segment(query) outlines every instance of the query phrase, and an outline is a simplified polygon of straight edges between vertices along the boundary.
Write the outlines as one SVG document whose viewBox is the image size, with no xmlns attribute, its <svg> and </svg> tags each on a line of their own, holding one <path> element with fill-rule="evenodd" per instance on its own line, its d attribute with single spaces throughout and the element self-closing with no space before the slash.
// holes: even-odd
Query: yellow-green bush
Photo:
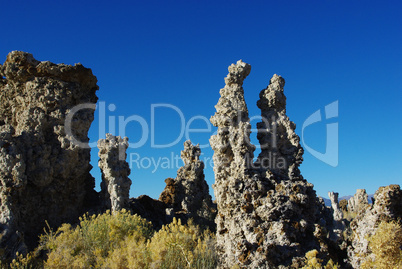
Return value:
<svg viewBox="0 0 402 269">
<path fill-rule="evenodd" d="M 154 235 L 148 245 L 152 261 L 152 267 L 161 268 L 215 268 L 217 264 L 217 259 L 214 248 L 215 242 L 213 234 L 207 230 L 203 232 L 199 227 L 195 225 L 190 221 L 188 225 L 182 225 L 180 219 L 178 220 L 174 219 L 172 223 L 165 226 Z"/>
<path fill-rule="evenodd" d="M 211 232 L 202 230 L 190 221 L 184 226 L 180 220 L 174 219 L 172 223 L 164 226 L 157 232 L 153 232 L 150 223 L 136 215 L 132 215 L 124 210 L 112 215 L 108 213 L 89 217 L 85 216 L 80 219 L 80 223 L 75 228 L 68 224 L 62 225 L 55 233 L 50 231 L 41 238 L 42 248 L 49 251 L 47 260 L 44 268 L 216 268 L 217 262 L 214 249 L 215 241 L 214 236 Z"/>
<path fill-rule="evenodd" d="M 27 269 L 40 268 L 40 266 L 38 262 L 35 258 L 33 254 L 34 253 L 29 253 L 25 256 L 17 252 L 16 257 L 10 262 L 5 261 L 7 260 L 1 261 L 0 262 L 0 268 L 21 269 Z"/>
<path fill-rule="evenodd" d="M 302 268 L 305 269 L 338 269 L 338 265 L 336 264 L 331 260 L 328 261 L 326 265 L 322 265 L 323 261 L 317 257 L 318 251 L 315 249 L 312 250 L 306 253 L 305 258 L 305 263 L 306 265 Z"/>
<path fill-rule="evenodd" d="M 109 254 L 115 250 L 121 248 L 126 238 L 130 237 L 145 241 L 152 237 L 153 231 L 149 222 L 136 215 L 132 215 L 124 210 L 123 210 L 112 215 L 108 212 L 103 214 L 82 217 L 78 226 L 74 228 L 68 224 L 64 224 L 58 229 L 56 233 L 51 232 L 41 237 L 42 247 L 50 251 L 44 267 L 51 268 L 102 268 L 108 262 Z"/>
<path fill-rule="evenodd" d="M 342 210 L 343 214 L 343 218 L 349 221 L 349 222 L 353 220 L 355 217 L 356 219 L 357 213 L 358 212 L 353 212 L 345 210 Z"/>
<path fill-rule="evenodd" d="M 120 247 L 113 250 L 110 253 L 104 264 L 104 268 L 116 269 L 125 268 L 148 268 L 151 261 L 145 238 L 140 236 L 139 234 L 134 234 L 124 239 Z"/>
<path fill-rule="evenodd" d="M 402 268 L 402 228 L 401 224 L 395 221 L 387 222 L 384 221 L 379 224 L 378 228 L 375 233 L 367 238 L 369 243 L 369 248 L 374 255 L 374 260 L 369 257 L 362 263 L 361 268 L 376 268 L 380 269 L 384 268 Z"/>
<path fill-rule="evenodd" d="M 105 264 L 107 268 L 199 268 L 216 268 L 217 260 L 214 249 L 215 240 L 213 234 L 208 231 L 203 231 L 197 226 L 190 221 L 187 225 L 182 225 L 180 220 L 173 219 L 171 224 L 163 226 L 159 231 L 155 233 L 151 239 L 146 242 L 138 239 L 131 236 L 126 238 L 121 248 L 113 250 Z"/>
</svg>

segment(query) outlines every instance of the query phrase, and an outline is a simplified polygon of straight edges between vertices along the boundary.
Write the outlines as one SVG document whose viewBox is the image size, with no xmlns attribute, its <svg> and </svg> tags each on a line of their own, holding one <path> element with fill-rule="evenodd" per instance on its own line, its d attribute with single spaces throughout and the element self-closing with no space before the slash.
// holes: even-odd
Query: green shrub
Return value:
<svg viewBox="0 0 402 269">
<path fill-rule="evenodd" d="M 331 260 L 328 261 L 326 265 L 322 265 L 323 261 L 317 257 L 318 251 L 315 249 L 312 250 L 306 253 L 305 258 L 305 267 L 304 265 L 303 269 L 338 269 L 338 265 L 336 264 Z"/>
<path fill-rule="evenodd" d="M 109 254 L 115 250 L 120 249 L 126 237 L 138 238 L 138 240 L 146 240 L 152 237 L 153 232 L 151 224 L 137 215 L 132 215 L 124 210 L 111 215 L 109 211 L 108 213 L 90 216 L 86 215 L 81 218 L 78 226 L 74 228 L 69 224 L 64 224 L 58 229 L 56 233 L 48 233 L 41 237 L 42 246 L 50 252 L 44 267 L 51 268 L 101 268 L 108 262 Z"/>
<path fill-rule="evenodd" d="M 104 214 L 91 216 L 85 216 L 80 219 L 80 223 L 75 228 L 68 224 L 64 224 L 55 232 L 50 231 L 41 237 L 41 248 L 48 251 L 48 258 L 45 264 L 45 268 L 216 268 L 217 260 L 214 249 L 215 242 L 214 235 L 208 230 L 204 231 L 190 221 L 184 226 L 180 220 L 173 219 L 172 223 L 164 226 L 157 232 L 153 232 L 151 224 L 137 215 L 133 215 L 123 210 L 112 215 L 108 212 Z"/>
<path fill-rule="evenodd" d="M 152 268 L 216 268 L 217 262 L 217 258 L 214 247 L 215 243 L 214 236 L 209 230 L 202 231 L 198 226 L 194 225 L 191 221 L 186 225 L 182 225 L 180 219 L 178 221 L 174 218 L 173 222 L 165 226 L 154 235 L 148 245 L 152 261 Z"/>
<path fill-rule="evenodd" d="M 350 223 L 355 217 L 356 219 L 357 213 L 358 212 L 350 211 L 342 211 L 343 213 L 343 218 L 349 221 Z"/>
<path fill-rule="evenodd" d="M 339 206 L 341 209 L 341 210 L 345 212 L 346 211 L 348 211 L 347 207 L 348 203 L 348 201 L 349 200 L 343 199 L 339 201 Z"/>
<path fill-rule="evenodd" d="M 137 233 L 125 238 L 120 247 L 115 249 L 111 251 L 104 264 L 104 268 L 116 269 L 119 268 L 149 268 L 149 264 L 151 263 L 149 252 L 147 248 L 147 243 L 144 237 Z"/>
<path fill-rule="evenodd" d="M 40 266 L 33 253 L 29 253 L 25 256 L 17 252 L 15 258 L 10 262 L 4 261 L 0 261 L 0 268 L 21 269 L 29 269 L 40 268 Z"/>
<path fill-rule="evenodd" d="M 395 221 L 388 222 L 384 221 L 379 224 L 378 228 L 375 233 L 367 238 L 369 243 L 369 248 L 374 255 L 374 260 L 370 256 L 362 263 L 361 268 L 376 268 L 380 269 L 384 268 L 402 268 L 402 228 L 401 224 Z"/>
</svg>

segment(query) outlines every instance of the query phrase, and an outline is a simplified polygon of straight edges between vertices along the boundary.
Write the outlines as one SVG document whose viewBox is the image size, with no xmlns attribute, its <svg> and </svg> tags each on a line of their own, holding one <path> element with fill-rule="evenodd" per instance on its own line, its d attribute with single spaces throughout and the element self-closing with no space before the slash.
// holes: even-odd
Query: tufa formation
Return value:
<svg viewBox="0 0 402 269">
<path fill-rule="evenodd" d="M 210 139 L 214 160 L 216 206 L 211 200 L 203 171 L 204 163 L 199 160 L 200 147 L 186 140 L 181 155 L 184 165 L 178 169 L 176 178 L 166 178 L 166 186 L 157 201 L 145 195 L 129 199 L 130 170 L 125 158 L 129 139 L 109 134 L 98 142 L 102 180 L 100 193 L 95 192 L 91 171 L 88 131 L 93 120 L 96 100 L 97 80 L 90 70 L 79 64 L 74 66 L 36 61 L 30 53 L 14 51 L 9 54 L 5 63 L 0 68 L 0 245 L 2 259 L 13 257 L 17 252 L 24 253 L 37 245 L 38 236 L 48 224 L 55 229 L 63 223 L 75 223 L 84 212 L 99 213 L 109 209 L 113 212 L 125 208 L 146 218 L 158 229 L 172 220 L 173 216 L 181 218 L 184 222 L 191 218 L 197 223 L 216 231 L 217 249 L 220 268 L 300 268 L 306 265 L 304 256 L 313 249 L 317 258 L 325 262 L 331 259 L 342 268 L 360 268 L 365 259 L 374 259 L 367 237 L 376 233 L 379 223 L 386 221 L 396 221 L 402 224 L 402 192 L 399 185 L 382 186 L 375 194 L 373 204 L 368 204 L 366 190 L 360 190 L 347 202 L 338 203 L 338 193 L 330 192 L 331 207 L 326 207 L 322 198 L 317 197 L 312 184 L 308 183 L 299 172 L 303 151 L 295 131 L 296 126 L 286 115 L 285 81 L 281 76 L 273 75 L 267 88 L 262 90 L 257 105 L 261 110 L 262 121 L 257 124 L 261 152 L 254 162 L 255 146 L 250 143 L 250 122 L 242 84 L 251 71 L 251 66 L 241 61 L 231 65 L 211 122 L 219 129 Z"/>
<path fill-rule="evenodd" d="M 402 226 L 402 191 L 399 185 L 390 185 L 388 186 L 379 188 L 374 195 L 374 203 L 370 205 L 367 202 L 367 195 L 364 189 L 357 190 L 355 197 L 365 198 L 365 200 L 361 199 L 360 200 L 356 199 L 353 201 L 361 201 L 358 207 L 356 207 L 361 209 L 357 212 L 357 215 L 350 224 L 352 232 L 350 240 L 351 244 L 348 248 L 348 257 L 353 268 L 360 268 L 360 264 L 367 258 L 372 259 L 373 255 L 369 249 L 367 237 L 371 235 L 375 234 L 379 224 L 382 220 L 387 222 L 395 220 Z M 356 212 L 355 210 L 351 212 Z"/>
<path fill-rule="evenodd" d="M 358 212 L 367 208 L 369 204 L 368 201 L 368 196 L 365 189 L 357 189 L 356 194 L 348 200 L 347 204 L 347 208 L 349 212 L 352 212 L 357 214 Z"/>
<path fill-rule="evenodd" d="M 36 243 L 38 234 L 42 233 L 46 220 L 51 227 L 56 227 L 63 223 L 72 221 L 85 212 L 96 202 L 96 194 L 94 190 L 94 179 L 90 174 L 90 148 L 77 145 L 89 142 L 88 131 L 94 116 L 94 108 L 97 98 L 95 93 L 98 89 L 97 80 L 90 70 L 77 63 L 75 66 L 36 61 L 30 53 L 14 51 L 8 55 L 4 65 L 0 66 L 0 183 L 0 198 L 1 202 L 0 215 L 1 232 L 0 247 L 6 247 L 11 253 L 24 252 L 25 244 L 31 249 Z M 79 110 L 72 110 L 80 105 Z"/>
<path fill-rule="evenodd" d="M 221 96 L 216 106 L 216 113 L 211 118 L 211 123 L 218 128 L 217 134 L 211 137 L 210 143 L 213 150 L 215 181 L 214 188 L 218 211 L 216 220 L 217 228 L 217 248 L 220 258 L 220 266 L 227 269 L 236 266 L 252 268 L 270 268 L 300 266 L 307 251 L 317 249 L 324 255 L 332 251 L 330 245 L 331 231 L 325 228 L 333 222 L 333 215 L 318 210 L 329 211 L 317 198 L 312 184 L 303 179 L 298 168 L 302 160 L 303 150 L 299 143 L 299 138 L 295 133 L 295 125 L 286 115 L 286 98 L 283 92 L 285 82 L 283 78 L 277 75 L 273 76 L 268 87 L 261 91 L 257 105 L 261 110 L 262 122 L 258 124 L 258 137 L 262 150 L 255 163 L 253 163 L 253 153 L 255 146 L 250 143 L 250 127 L 248 111 L 244 98 L 243 82 L 251 70 L 251 66 L 241 61 L 229 66 L 229 75 L 225 78 L 226 86 L 219 91 Z"/>
<path fill-rule="evenodd" d="M 277 179 L 293 179 L 297 180 L 302 178 L 300 174 L 299 167 L 303 160 L 303 149 L 300 144 L 300 140 L 298 136 L 295 132 L 296 125 L 286 116 L 286 97 L 284 94 L 284 87 L 285 81 L 282 77 L 275 74 L 271 79 L 268 87 L 260 92 L 260 98 L 257 104 L 261 111 L 262 122 L 257 124 L 258 133 L 257 136 L 261 146 L 261 152 L 256 163 L 262 168 L 267 168 Z"/>
<path fill-rule="evenodd" d="M 216 215 L 216 205 L 212 202 L 207 183 L 204 174 L 204 163 L 198 159 L 201 154 L 200 146 L 191 144 L 191 141 L 184 142 L 184 149 L 181 153 L 181 157 L 183 161 L 184 165 L 178 169 L 176 178 L 166 178 L 166 186 L 160 195 L 159 200 L 153 199 L 143 194 L 137 198 L 131 198 L 129 205 L 131 211 L 151 221 L 155 229 L 160 229 L 164 225 L 170 223 L 174 217 L 179 218 L 185 223 L 192 218 L 196 224 L 206 227 L 213 231 L 215 230 L 214 220 Z"/>
<path fill-rule="evenodd" d="M 333 192 L 328 192 L 328 196 L 329 196 L 331 202 L 331 206 L 333 213 L 333 217 L 335 221 L 340 221 L 343 219 L 343 215 L 342 211 L 338 202 L 338 199 L 339 193 Z"/>
<path fill-rule="evenodd" d="M 127 137 L 122 138 L 119 136 L 114 136 L 110 134 L 106 134 L 106 139 L 99 139 L 98 144 L 99 151 L 98 155 L 100 159 L 98 164 L 102 172 L 101 193 L 102 200 L 106 209 L 110 209 L 113 213 L 128 206 L 131 181 L 128 177 L 131 171 L 129 165 L 126 161 L 127 156 L 126 151 L 129 145 Z"/>
<path fill-rule="evenodd" d="M 181 157 L 185 166 L 178 169 L 176 179 L 170 178 L 165 179 L 166 186 L 158 199 L 168 205 L 167 214 L 169 215 L 173 214 L 177 216 L 184 215 L 186 219 L 193 218 L 196 223 L 208 226 L 210 229 L 214 230 L 215 207 L 209 194 L 209 189 L 204 174 L 204 163 L 198 159 L 201 154 L 201 152 L 199 145 L 194 146 L 189 140 L 184 143 L 184 149 L 181 153 Z"/>
</svg>

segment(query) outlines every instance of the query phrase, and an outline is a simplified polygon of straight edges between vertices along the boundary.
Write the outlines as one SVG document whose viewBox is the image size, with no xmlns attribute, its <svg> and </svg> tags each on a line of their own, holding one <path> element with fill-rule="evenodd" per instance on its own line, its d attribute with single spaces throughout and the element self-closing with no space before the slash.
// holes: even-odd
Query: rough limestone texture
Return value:
<svg viewBox="0 0 402 269">
<path fill-rule="evenodd" d="M 374 204 L 367 206 L 366 210 L 360 210 L 355 219 L 351 222 L 350 227 L 352 231 L 351 245 L 348 249 L 348 256 L 353 268 L 360 268 L 360 265 L 365 258 L 374 258 L 368 247 L 368 243 L 367 236 L 375 234 L 378 226 L 381 221 L 398 221 L 402 226 L 402 191 L 399 185 L 391 185 L 384 187 L 380 187 L 376 192 L 374 196 Z M 365 193 L 365 191 L 361 190 L 360 193 Z"/>
<path fill-rule="evenodd" d="M 339 205 L 338 200 L 339 193 L 333 192 L 328 192 L 328 195 L 331 201 L 331 206 L 333 213 L 333 217 L 335 221 L 341 221 L 343 218 L 343 213 Z"/>
<path fill-rule="evenodd" d="M 368 206 L 369 205 L 368 200 L 368 196 L 365 189 L 357 189 L 356 194 L 348 200 L 348 211 L 350 212 L 357 213 L 361 210 L 365 210 Z"/>
<path fill-rule="evenodd" d="M 199 145 L 193 145 L 189 140 L 184 143 L 184 149 L 181 153 L 181 157 L 184 163 L 184 166 L 178 169 L 176 179 L 170 178 L 165 179 L 166 186 L 158 199 L 168 205 L 168 215 L 172 214 L 177 215 L 183 215 L 187 218 L 193 218 L 196 223 L 214 227 L 213 223 L 215 216 L 215 208 L 212 202 L 211 196 L 209 194 L 209 188 L 205 180 L 204 171 L 204 163 L 199 158 L 201 151 Z"/>
<path fill-rule="evenodd" d="M 1 233 L 0 248 L 6 247 L 6 252 L 11 255 L 17 250 L 21 251 L 24 247 L 24 240 L 30 249 L 34 246 L 45 225 L 45 219 L 52 227 L 74 220 L 96 201 L 96 193 L 94 189 L 94 180 L 90 173 L 90 149 L 81 147 L 70 141 L 73 137 L 77 141 L 85 143 L 89 141 L 87 134 L 94 117 L 94 110 L 84 106 L 74 114 L 69 112 L 78 105 L 86 104 L 93 107 L 97 100 L 95 93 L 98 89 L 97 80 L 90 70 L 79 64 L 73 66 L 62 64 L 57 65 L 49 62 L 39 62 L 29 53 L 14 51 L 8 55 L 4 64 L 0 66 L 0 196 L 1 203 L 0 214 Z M 67 115 L 71 115 L 71 133 L 65 128 Z"/>
<path fill-rule="evenodd" d="M 218 213 L 215 221 L 217 225 L 217 248 L 221 261 L 220 263 L 222 267 L 229 267 L 237 263 L 248 263 L 255 259 L 249 256 L 248 248 L 254 247 L 248 241 L 246 237 L 250 232 L 244 233 L 245 229 L 253 231 L 255 224 L 251 226 L 246 216 L 242 218 L 244 211 L 248 210 L 252 211 L 252 205 L 246 199 L 251 200 L 251 194 L 242 193 L 247 184 L 258 184 L 258 181 L 252 179 L 252 174 L 248 175 L 248 169 L 252 167 L 253 152 L 255 148 L 250 142 L 249 137 L 251 127 L 249 122 L 248 111 L 244 98 L 243 81 L 249 74 L 251 70 L 251 66 L 239 60 L 236 65 L 232 64 L 229 68 L 229 73 L 225 80 L 226 86 L 220 90 L 221 97 L 215 107 L 216 111 L 215 115 L 211 117 L 211 123 L 218 128 L 217 134 L 211 137 L 210 142 L 211 146 L 214 151 L 213 161 L 214 161 L 215 184 L 213 186 L 217 203 Z"/>
<path fill-rule="evenodd" d="M 284 94 L 284 89 L 285 81 L 282 77 L 275 74 L 271 79 L 268 87 L 260 92 L 260 100 L 256 103 L 261 110 L 262 122 L 257 124 L 258 134 L 257 134 L 261 147 L 261 152 L 256 163 L 265 169 L 268 169 L 277 179 L 301 179 L 299 165 L 302 164 L 304 151 L 300 144 L 300 140 L 298 136 L 295 132 L 296 125 L 286 115 L 286 97 Z"/>
<path fill-rule="evenodd" d="M 111 134 L 106 134 L 106 139 L 99 139 L 98 144 L 99 151 L 98 155 L 100 158 L 98 164 L 102 172 L 101 193 L 101 199 L 106 209 L 110 209 L 113 213 L 128 206 L 129 198 L 129 194 L 131 183 L 132 183 L 128 176 L 129 176 L 131 171 L 129 165 L 126 161 L 127 156 L 126 151 L 129 145 L 127 137 L 122 138 L 119 136 L 114 136 Z"/>
<path fill-rule="evenodd" d="M 327 192 L 331 202 L 332 221 L 327 222 L 331 225 L 326 225 L 326 228 L 329 232 L 330 245 L 332 243 L 337 248 L 342 251 L 337 251 L 338 259 L 342 260 L 346 259 L 347 251 L 347 239 L 344 235 L 344 232 L 347 226 L 344 219 L 342 210 L 341 209 L 338 200 L 339 193 L 333 192 Z M 324 212 L 321 209 L 320 212 Z"/>
<path fill-rule="evenodd" d="M 263 120 L 258 126 L 258 138 L 263 150 L 254 164 L 253 153 L 255 146 L 250 143 L 250 127 L 248 111 L 244 98 L 243 81 L 250 72 L 251 66 L 241 61 L 229 66 L 229 75 L 225 78 L 226 86 L 219 91 L 221 96 L 216 106 L 216 114 L 211 117 L 211 123 L 218 128 L 217 134 L 211 137 L 210 143 L 213 150 L 215 181 L 214 188 L 218 211 L 216 220 L 217 228 L 217 250 L 221 259 L 220 264 L 221 268 L 230 268 L 235 265 L 250 268 L 276 268 L 302 265 L 305 253 L 312 249 L 318 249 L 321 253 L 330 252 L 328 243 L 330 236 L 325 226 L 332 225 L 333 217 L 323 203 L 317 198 L 312 184 L 303 179 L 298 168 L 302 160 L 303 150 L 299 143 L 299 138 L 295 133 L 295 124 L 286 117 L 286 99 L 283 93 L 284 79 L 277 75 L 273 76 L 268 87 L 261 91 L 258 103 Z M 320 208 L 328 213 L 325 217 L 319 210 Z"/>
</svg>

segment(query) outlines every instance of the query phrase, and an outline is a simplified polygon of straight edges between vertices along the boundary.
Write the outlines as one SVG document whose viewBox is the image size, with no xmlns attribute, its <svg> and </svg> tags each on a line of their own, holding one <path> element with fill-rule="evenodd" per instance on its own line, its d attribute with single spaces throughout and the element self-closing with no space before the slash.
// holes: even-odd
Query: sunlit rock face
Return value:
<svg viewBox="0 0 402 269">
<path fill-rule="evenodd" d="M 349 212 L 356 214 L 361 210 L 365 210 L 368 206 L 369 205 L 368 200 L 368 196 L 365 189 L 357 189 L 356 194 L 348 200 L 348 204 L 347 208 Z"/>
<path fill-rule="evenodd" d="M 328 196 L 329 196 L 331 202 L 331 206 L 333 213 L 333 217 L 335 221 L 341 221 L 343 218 L 343 214 L 341 209 L 339 205 L 338 199 L 339 193 L 333 192 L 328 192 Z"/>
<path fill-rule="evenodd" d="M 94 105 L 98 99 L 95 93 L 98 89 L 97 80 L 90 70 L 79 64 L 73 66 L 36 61 L 30 53 L 14 51 L 7 56 L 7 60 L 0 67 L 0 195 L 1 202 L 0 217 L 2 235 L 0 247 L 5 247 L 11 253 L 24 248 L 24 241 L 29 247 L 34 245 L 37 240 L 37 235 L 42 232 L 46 221 L 52 226 L 74 220 L 96 201 L 96 194 L 94 190 L 94 180 L 90 173 L 90 149 L 84 145 L 89 139 L 87 134 L 94 117 Z M 77 105 L 82 105 L 73 113 Z"/>
<path fill-rule="evenodd" d="M 102 173 L 101 192 L 101 199 L 104 207 L 114 212 L 127 207 L 129 202 L 129 194 L 131 183 L 132 183 L 128 176 L 129 176 L 131 171 L 129 165 L 126 161 L 127 156 L 126 151 L 129 145 L 127 137 L 122 138 L 119 136 L 114 136 L 110 134 L 106 134 L 106 139 L 99 139 L 98 144 L 99 151 L 98 155 L 100 159 L 98 163 Z"/>
<path fill-rule="evenodd" d="M 390 185 L 388 186 L 379 188 L 374 195 L 374 203 L 370 205 L 364 202 L 356 203 L 361 205 L 360 209 L 350 225 L 352 232 L 350 241 L 352 242 L 348 249 L 348 256 L 353 268 L 360 268 L 360 265 L 365 258 L 374 258 L 373 255 L 369 249 L 367 237 L 374 234 L 378 228 L 379 223 L 382 221 L 398 221 L 402 226 L 402 191 L 399 185 Z M 361 189 L 356 193 L 355 198 L 360 196 L 359 200 L 363 201 L 367 201 L 367 195 L 365 190 Z"/>
<path fill-rule="evenodd" d="M 260 99 L 257 104 L 261 111 L 262 122 L 257 124 L 258 133 L 257 137 L 261 146 L 261 152 L 256 163 L 264 168 L 268 168 L 272 174 L 278 178 L 289 179 L 301 179 L 299 167 L 303 160 L 303 149 L 300 144 L 299 136 L 295 132 L 296 125 L 286 116 L 286 97 L 284 94 L 284 89 L 285 81 L 282 77 L 275 74 L 271 79 L 268 87 L 260 92 Z"/>
<path fill-rule="evenodd" d="M 211 137 L 210 143 L 214 153 L 214 163 L 215 181 L 214 188 L 218 211 L 216 220 L 217 228 L 217 247 L 221 260 L 221 268 L 230 268 L 236 264 L 250 268 L 270 268 L 300 266 L 307 251 L 317 248 L 322 254 L 330 251 L 328 245 L 331 231 L 326 230 L 326 226 L 332 225 L 333 217 L 329 210 L 317 198 L 312 184 L 303 179 L 298 168 L 302 160 L 303 150 L 299 143 L 299 138 L 295 132 L 296 125 L 286 116 L 286 98 L 283 91 L 285 82 L 282 77 L 275 75 L 271 78 L 269 86 L 260 92 L 260 99 L 257 104 L 261 110 L 262 122 L 258 124 L 258 137 L 262 150 L 256 161 L 252 162 L 255 146 L 250 143 L 250 127 L 248 111 L 244 98 L 243 81 L 250 74 L 251 66 L 241 61 L 229 66 L 229 75 L 225 78 L 226 86 L 219 91 L 221 96 L 216 106 L 216 114 L 211 117 L 211 123 L 218 128 L 217 134 Z"/>
<path fill-rule="evenodd" d="M 185 217 L 185 219 L 193 218 L 195 223 L 213 228 L 214 226 L 213 222 L 216 214 L 215 205 L 213 205 L 211 197 L 209 193 L 209 188 L 205 180 L 204 169 L 204 163 L 199 158 L 201 151 L 199 145 L 193 145 L 189 140 L 184 143 L 184 150 L 181 151 L 181 155 L 184 165 L 178 169 L 176 179 L 168 178 L 165 180 L 166 184 L 164 191 L 160 195 L 159 200 L 163 202 L 168 206 L 167 210 L 168 214 L 175 215 Z"/>
</svg>

